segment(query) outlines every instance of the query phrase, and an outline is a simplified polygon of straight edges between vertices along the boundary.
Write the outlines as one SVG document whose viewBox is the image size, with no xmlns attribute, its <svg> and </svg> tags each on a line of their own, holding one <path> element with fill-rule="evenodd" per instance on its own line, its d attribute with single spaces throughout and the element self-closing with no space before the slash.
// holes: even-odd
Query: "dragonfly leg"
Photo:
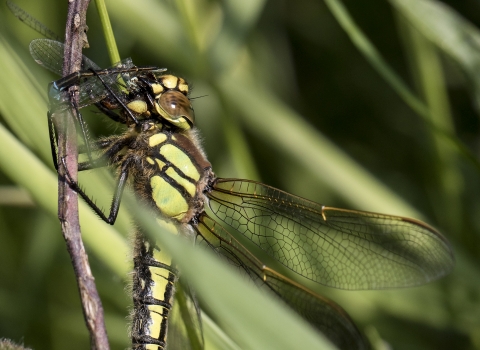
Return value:
<svg viewBox="0 0 480 350">
<path fill-rule="evenodd" d="M 112 145 L 115 140 L 108 138 L 109 139 L 104 139 L 96 140 L 89 145 L 93 148 L 91 149 L 97 151 L 100 150 L 104 150 L 108 148 Z M 84 154 L 88 151 L 86 151 L 86 147 L 83 145 L 79 145 L 78 148 L 78 154 Z"/>
<path fill-rule="evenodd" d="M 55 169 L 58 171 L 58 148 L 56 138 L 57 134 L 58 136 L 57 126 L 54 120 L 55 117 L 53 113 L 49 111 L 47 114 L 48 120 L 49 136 L 51 148 L 52 157 Z M 84 144 L 85 152 L 81 152 L 86 154 L 90 161 L 93 160 L 91 152 L 92 149 L 89 136 L 88 129 L 84 120 L 81 114 L 78 109 L 74 104 L 74 111 L 75 119 L 80 127 L 82 138 Z"/>
<path fill-rule="evenodd" d="M 119 138 L 115 137 L 111 137 L 106 139 L 100 140 L 94 143 L 96 149 L 100 149 L 105 150 L 103 154 L 97 158 L 82 162 L 78 164 L 78 171 L 89 170 L 105 166 L 115 164 L 123 164 L 124 155 L 120 154 L 122 149 L 127 147 L 128 148 L 132 140 L 132 137 L 125 137 Z"/>
<path fill-rule="evenodd" d="M 118 103 L 123 109 L 134 123 L 138 126 L 139 122 L 132 112 L 118 96 L 114 92 L 109 85 L 105 83 L 100 74 L 96 71 L 92 69 L 91 68 L 91 72 L 93 72 L 102 83 L 106 89 L 111 95 Z"/>
<path fill-rule="evenodd" d="M 47 113 L 48 121 L 49 136 L 51 149 L 52 158 L 54 165 L 56 171 L 58 172 L 58 161 L 57 163 L 58 152 L 56 140 L 56 129 L 55 125 L 53 121 L 52 113 L 50 111 Z"/>
<path fill-rule="evenodd" d="M 91 149 L 90 145 L 88 129 L 82 115 L 79 110 L 77 105 L 74 102 L 74 108 L 76 119 L 80 128 L 82 137 L 86 151 L 87 156 L 90 161 L 92 161 Z"/>
<path fill-rule="evenodd" d="M 128 177 L 130 162 L 128 159 L 122 163 L 120 174 L 118 178 L 114 195 L 112 200 L 108 217 L 104 214 L 103 210 L 99 207 L 96 204 L 85 192 L 80 186 L 71 176 L 66 166 L 65 160 L 63 157 L 61 161 L 65 171 L 65 176 L 68 182 L 70 187 L 80 195 L 85 201 L 95 212 L 102 220 L 112 225 L 115 223 L 118 213 L 122 196 Z"/>
<path fill-rule="evenodd" d="M 96 103 L 95 102 L 95 106 L 104 114 L 112 120 L 120 123 L 125 124 L 126 122 L 125 118 L 124 118 L 120 115 L 114 112 L 110 109 L 106 107 L 100 102 Z"/>
</svg>

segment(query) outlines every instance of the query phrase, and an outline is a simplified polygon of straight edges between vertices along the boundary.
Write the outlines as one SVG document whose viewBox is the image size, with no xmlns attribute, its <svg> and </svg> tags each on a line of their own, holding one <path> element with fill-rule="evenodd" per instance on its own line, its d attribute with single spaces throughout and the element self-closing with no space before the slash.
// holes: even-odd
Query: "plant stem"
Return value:
<svg viewBox="0 0 480 350">
<path fill-rule="evenodd" d="M 81 237 L 78 210 L 78 200 L 77 195 L 70 187 L 65 177 L 64 164 L 74 182 L 77 178 L 77 147 L 74 114 L 79 113 L 74 107 L 63 111 L 54 112 L 54 120 L 56 124 L 58 133 L 57 138 L 58 151 L 59 179 L 58 216 L 62 227 L 62 231 L 72 262 L 79 289 L 83 311 L 91 341 L 91 349 L 100 350 L 108 350 L 109 346 L 104 322 L 103 309 L 88 262 L 88 258 Z M 63 69 L 64 76 L 80 70 L 82 58 L 82 48 L 88 46 L 86 35 L 86 11 L 90 0 L 74 0 L 69 3 L 65 35 L 65 47 Z M 78 86 L 73 86 L 68 90 L 71 106 L 77 105 L 78 97 Z"/>
</svg>

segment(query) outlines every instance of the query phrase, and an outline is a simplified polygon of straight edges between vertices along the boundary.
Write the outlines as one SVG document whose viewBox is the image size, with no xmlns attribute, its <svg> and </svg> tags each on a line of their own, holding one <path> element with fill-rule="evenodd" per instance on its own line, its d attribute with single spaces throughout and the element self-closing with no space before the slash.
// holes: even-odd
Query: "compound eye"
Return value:
<svg viewBox="0 0 480 350">
<path fill-rule="evenodd" d="M 160 110 L 157 112 L 170 122 L 175 125 L 183 129 L 188 129 L 194 125 L 195 120 L 194 116 L 194 112 L 189 99 L 179 91 L 167 91 L 160 96 L 159 101 L 159 106 Z"/>
</svg>

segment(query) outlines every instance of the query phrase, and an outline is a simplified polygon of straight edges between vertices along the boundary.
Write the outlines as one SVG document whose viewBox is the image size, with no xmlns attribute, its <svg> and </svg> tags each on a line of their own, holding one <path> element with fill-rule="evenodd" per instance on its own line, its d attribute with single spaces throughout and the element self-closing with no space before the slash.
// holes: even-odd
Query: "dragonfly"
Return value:
<svg viewBox="0 0 480 350">
<path fill-rule="evenodd" d="M 82 107 L 94 104 L 109 118 L 125 126 L 126 132 L 94 141 L 91 146 L 99 155 L 79 163 L 78 170 L 83 171 L 106 166 L 118 173 L 111 209 L 105 214 L 66 172 L 70 184 L 101 219 L 110 224 L 115 223 L 125 187 L 130 183 L 139 201 L 145 203 L 157 219 L 174 226 L 179 233 L 191 237 L 197 245 L 213 249 L 215 253 L 247 275 L 263 290 L 267 290 L 281 299 L 340 349 L 368 349 L 369 345 L 350 317 L 340 306 L 288 277 L 278 269 L 269 266 L 241 243 L 239 236 L 251 241 L 276 261 L 294 273 L 322 285 L 349 290 L 376 289 L 416 286 L 432 281 L 448 274 L 454 266 L 454 257 L 450 244 L 442 234 L 425 223 L 411 218 L 325 206 L 252 180 L 217 177 L 199 142 L 194 113 L 189 96 L 189 85 L 185 80 L 154 67 L 138 70 L 133 64 L 101 70 L 94 66 L 83 72 L 67 77 L 72 84 L 78 84 L 85 92 Z M 189 290 L 180 291 L 189 297 L 191 320 L 195 334 L 178 331 L 172 326 L 179 290 L 179 271 L 172 257 L 140 230 L 135 235 L 133 286 L 134 307 L 131 336 L 133 349 L 179 349 L 202 348 L 200 310 Z M 31 44 L 40 49 L 34 59 L 44 67 L 59 73 L 59 63 L 63 58 L 63 50 L 56 56 L 41 54 L 53 46 L 51 41 L 40 39 Z M 64 101 L 58 95 L 71 84 L 64 79 L 53 84 L 53 100 Z M 78 108 L 61 102 L 56 108 Z M 126 73 L 126 83 L 118 77 Z M 54 136 L 50 141 L 55 150 Z"/>
</svg>

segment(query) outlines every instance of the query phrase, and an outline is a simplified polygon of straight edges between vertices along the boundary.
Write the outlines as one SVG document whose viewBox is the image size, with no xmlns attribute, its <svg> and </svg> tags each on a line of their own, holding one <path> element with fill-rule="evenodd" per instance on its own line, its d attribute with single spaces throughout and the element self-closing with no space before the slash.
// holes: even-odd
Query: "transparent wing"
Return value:
<svg viewBox="0 0 480 350">
<path fill-rule="evenodd" d="M 11 1 L 7 0 L 6 4 L 10 10 L 18 19 L 31 28 L 49 39 L 53 39 L 57 41 L 61 41 L 62 40 L 59 36 L 44 25 L 35 18 L 21 8 Z"/>
<path fill-rule="evenodd" d="M 234 179 L 218 179 L 209 195 L 209 206 L 218 219 L 240 232 L 285 266 L 305 277 L 321 284 L 342 289 L 376 289 L 419 285 L 446 275 L 454 267 L 454 258 L 450 245 L 439 232 L 422 222 L 402 217 L 327 207 L 321 205 L 254 181 Z"/>
<path fill-rule="evenodd" d="M 74 83 L 79 85 L 79 107 L 81 108 L 98 102 L 104 99 L 110 94 L 102 82 L 96 75 L 84 76 L 80 73 L 59 80 L 53 84 L 50 90 L 50 98 L 53 105 L 61 104 L 64 99 L 59 85 L 62 80 L 69 79 Z M 62 76 L 64 51 L 64 44 L 55 40 L 43 39 L 35 39 L 30 44 L 30 51 L 31 55 L 38 64 L 60 76 Z M 120 83 L 118 69 L 126 70 L 135 68 L 130 58 L 123 60 L 112 68 L 103 70 L 86 56 L 82 56 L 82 63 L 81 70 L 85 72 L 92 69 L 101 74 L 104 81 L 112 90 L 118 96 L 123 96 L 122 84 Z M 130 80 L 129 75 L 121 74 L 123 84 L 127 84 Z M 61 101 L 56 104 L 55 101 Z"/>
<path fill-rule="evenodd" d="M 56 74 L 62 76 L 63 71 L 64 43 L 55 40 L 45 39 L 36 39 L 31 42 L 29 47 L 31 56 L 32 56 L 36 63 Z M 82 55 L 82 63 L 81 70 L 87 70 L 89 69 L 100 70 L 102 69 L 86 56 Z"/>
<path fill-rule="evenodd" d="M 345 311 L 331 300 L 316 294 L 267 267 L 247 250 L 229 233 L 204 213 L 196 228 L 198 233 L 197 245 L 210 247 L 230 263 L 240 268 L 262 289 L 272 292 L 282 299 L 288 305 L 296 311 L 313 326 L 321 332 L 340 349 L 357 350 L 369 349 L 367 345 L 353 322 Z"/>
</svg>

